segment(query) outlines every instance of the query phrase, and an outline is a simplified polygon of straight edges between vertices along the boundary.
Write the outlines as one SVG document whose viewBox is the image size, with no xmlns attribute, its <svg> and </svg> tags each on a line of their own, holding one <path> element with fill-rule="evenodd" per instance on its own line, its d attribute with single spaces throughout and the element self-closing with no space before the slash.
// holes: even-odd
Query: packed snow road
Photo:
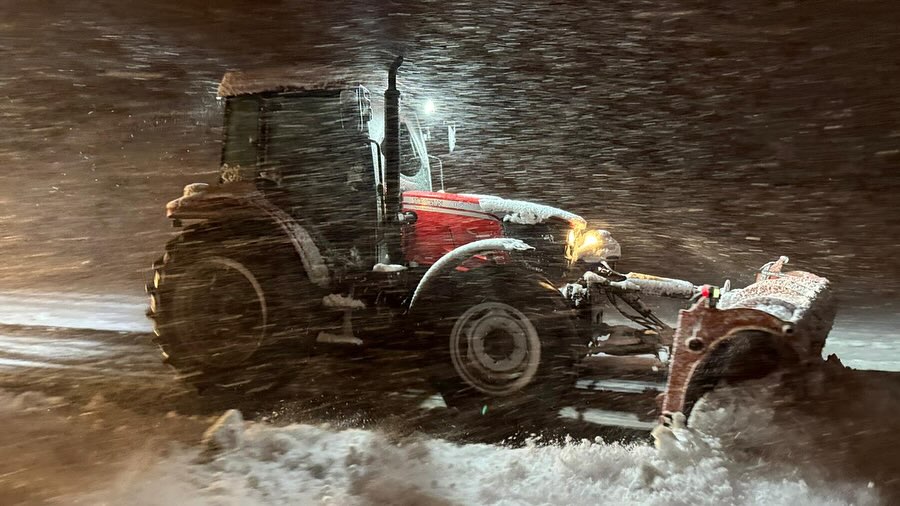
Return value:
<svg viewBox="0 0 900 506">
<path fill-rule="evenodd" d="M 289 421 L 297 419 L 358 424 L 389 421 L 394 425 L 403 425 L 406 430 L 425 430 L 445 437 L 494 442 L 499 436 L 489 429 L 474 431 L 470 423 L 462 420 L 448 424 L 448 411 L 438 396 L 416 371 L 396 370 L 392 354 L 370 354 L 364 362 L 339 356 L 322 356 L 298 363 L 298 378 L 272 392 L 249 399 L 232 397 L 226 392 L 214 392 L 199 396 L 176 380 L 174 371 L 163 365 L 143 316 L 145 305 L 143 299 L 18 293 L 14 295 L 0 295 L 0 387 L 12 389 L 37 386 L 54 395 L 75 396 L 86 402 L 98 392 L 110 401 L 122 400 L 126 406 L 143 399 L 144 409 L 211 414 L 228 407 L 238 407 L 253 417 Z M 520 427 L 520 437 L 527 437 L 534 431 L 545 433 L 552 430 L 555 436 L 575 435 L 594 436 L 599 429 L 611 437 L 645 436 L 654 423 L 609 411 L 577 409 L 573 406 L 562 411 L 560 419 L 534 420 L 532 425 Z M 591 385 L 584 381 L 582 397 L 591 396 Z M 625 428 L 596 426 L 605 423 Z"/>
<path fill-rule="evenodd" d="M 711 398 L 696 424 L 703 432 L 683 430 L 662 434 L 656 450 L 644 432 L 615 430 L 575 419 L 536 420 L 514 440 L 499 441 L 488 432 L 473 431 L 432 398 L 431 392 L 414 382 L 367 390 L 372 378 L 346 368 L 315 383 L 306 380 L 310 371 L 275 394 L 255 399 L 203 398 L 184 388 L 158 359 L 143 320 L 142 299 L 17 293 L 0 295 L 0 418 L 6 429 L 0 439 L 5 457 L 0 466 L 0 504 L 19 504 L 343 504 L 887 504 L 898 498 L 898 424 L 893 413 L 900 391 L 896 373 L 856 373 L 839 367 L 823 384 L 837 386 L 834 405 L 805 411 L 775 410 L 765 384 L 745 386 L 737 395 Z M 856 329 L 856 334 L 836 332 L 828 343 L 841 351 L 845 364 L 871 365 L 899 371 L 897 342 Z M 235 413 L 202 443 L 204 432 L 226 408 L 239 407 L 248 421 L 242 422 Z M 349 386 L 356 392 L 352 398 L 335 392 Z M 335 365 L 324 360 L 309 367 L 326 369 Z M 828 414 L 836 405 L 845 407 L 840 413 Z"/>
</svg>

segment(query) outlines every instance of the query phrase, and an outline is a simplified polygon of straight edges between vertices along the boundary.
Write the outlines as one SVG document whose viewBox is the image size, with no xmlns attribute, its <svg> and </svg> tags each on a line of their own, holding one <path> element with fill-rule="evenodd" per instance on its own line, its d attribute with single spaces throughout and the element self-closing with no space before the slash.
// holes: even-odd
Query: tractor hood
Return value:
<svg viewBox="0 0 900 506">
<path fill-rule="evenodd" d="M 588 230 L 586 221 L 582 217 L 555 207 L 524 201 L 506 199 L 494 196 L 471 194 L 458 194 L 428 191 L 405 191 L 402 195 L 402 212 L 412 214 L 405 219 L 416 226 L 404 228 L 407 259 L 420 265 L 430 265 L 452 250 L 470 242 L 492 238 L 505 237 L 509 234 L 534 246 L 548 242 L 549 255 L 564 255 L 570 264 L 582 260 L 589 263 L 618 259 L 621 255 L 621 248 L 606 230 Z M 544 227 L 530 227 L 545 223 L 549 226 L 549 230 Z M 522 226 L 504 227 L 502 222 Z M 528 230 L 535 230 L 537 234 L 531 234 Z"/>
</svg>

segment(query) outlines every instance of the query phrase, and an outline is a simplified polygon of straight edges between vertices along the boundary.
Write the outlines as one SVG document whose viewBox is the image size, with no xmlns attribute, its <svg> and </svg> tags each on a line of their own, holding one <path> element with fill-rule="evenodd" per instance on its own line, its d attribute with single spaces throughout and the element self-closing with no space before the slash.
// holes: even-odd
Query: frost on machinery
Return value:
<svg viewBox="0 0 900 506">
<path fill-rule="evenodd" d="M 599 392 L 603 408 L 633 413 L 620 422 L 635 427 L 659 417 L 658 399 L 665 413 L 689 413 L 696 400 L 720 381 L 757 377 L 777 369 L 800 368 L 819 357 L 833 317 L 827 305 L 827 280 L 807 273 L 781 271 L 786 258 L 765 267 L 754 285 L 736 290 L 614 270 L 621 248 L 606 230 L 591 230 L 580 216 L 553 207 L 490 196 L 434 191 L 425 135 L 414 113 L 401 109 L 396 82 L 400 58 L 391 66 L 383 104 L 353 78 L 315 69 L 282 73 L 226 74 L 218 90 L 225 103 L 225 138 L 219 183 L 187 185 L 183 196 L 167 204 L 167 214 L 176 226 L 193 222 L 167 244 L 164 255 L 153 265 L 149 310 L 165 360 L 200 389 L 220 384 L 248 393 L 303 374 L 302 357 L 338 348 L 342 357 L 365 356 L 365 349 L 386 350 L 407 361 L 436 387 L 448 405 L 464 412 L 530 416 L 556 412 L 579 391 Z M 682 311 L 675 329 L 666 325 L 640 300 L 641 295 L 696 301 L 690 310 Z M 636 325 L 613 324 L 607 317 L 611 306 Z"/>
</svg>

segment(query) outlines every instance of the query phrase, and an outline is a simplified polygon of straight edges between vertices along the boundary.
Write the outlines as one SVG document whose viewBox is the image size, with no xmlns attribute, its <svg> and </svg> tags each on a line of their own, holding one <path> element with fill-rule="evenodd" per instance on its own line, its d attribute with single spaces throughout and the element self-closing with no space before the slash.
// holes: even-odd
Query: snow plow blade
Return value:
<svg viewBox="0 0 900 506">
<path fill-rule="evenodd" d="M 676 413 L 682 413 L 687 421 L 696 401 L 722 381 L 733 383 L 763 377 L 775 372 L 799 373 L 811 365 L 822 362 L 821 353 L 834 319 L 834 308 L 827 279 L 807 272 L 798 271 L 782 272 L 787 256 L 762 268 L 754 283 L 742 289 L 727 291 L 717 300 L 714 295 L 706 294 L 689 309 L 680 311 L 674 339 L 667 386 L 662 402 L 662 423 L 668 424 Z"/>
</svg>

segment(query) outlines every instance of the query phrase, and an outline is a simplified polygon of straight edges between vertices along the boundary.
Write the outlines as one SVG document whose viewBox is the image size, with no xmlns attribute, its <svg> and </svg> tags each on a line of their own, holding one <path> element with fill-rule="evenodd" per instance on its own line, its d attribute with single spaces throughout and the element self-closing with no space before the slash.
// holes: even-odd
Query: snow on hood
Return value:
<svg viewBox="0 0 900 506">
<path fill-rule="evenodd" d="M 582 217 L 555 207 L 524 201 L 504 199 L 499 197 L 478 195 L 480 207 L 487 213 L 492 214 L 506 222 L 531 225 L 541 223 L 554 218 L 566 221 L 574 225 L 582 227 L 586 226 L 586 222 Z"/>
</svg>

